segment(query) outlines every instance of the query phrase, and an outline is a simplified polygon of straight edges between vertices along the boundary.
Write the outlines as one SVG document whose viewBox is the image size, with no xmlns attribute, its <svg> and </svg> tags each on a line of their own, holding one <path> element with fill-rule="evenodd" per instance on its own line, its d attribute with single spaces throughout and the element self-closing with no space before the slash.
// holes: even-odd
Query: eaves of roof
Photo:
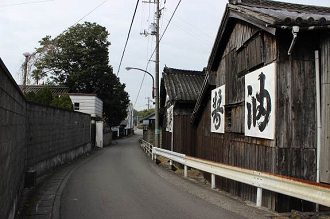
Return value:
<svg viewBox="0 0 330 219">
<path fill-rule="evenodd" d="M 218 58 L 221 57 L 236 19 L 247 22 L 275 36 L 277 28 L 285 28 L 289 29 L 293 26 L 297 26 L 305 28 L 304 30 L 313 30 L 319 28 L 330 29 L 330 8 L 324 7 L 295 4 L 266 0 L 229 0 L 224 13 L 208 62 L 206 71 L 208 72 L 216 70 L 217 62 Z M 206 92 L 209 88 L 208 79 L 205 78 L 200 94 L 198 98 L 191 118 L 191 122 L 194 123 L 200 112 L 203 100 L 205 97 Z"/>
<path fill-rule="evenodd" d="M 164 67 L 163 80 L 165 89 L 170 101 L 175 102 L 187 102 L 196 101 L 198 97 L 205 75 L 205 73 L 201 71 L 195 71 L 176 69 Z"/>
</svg>

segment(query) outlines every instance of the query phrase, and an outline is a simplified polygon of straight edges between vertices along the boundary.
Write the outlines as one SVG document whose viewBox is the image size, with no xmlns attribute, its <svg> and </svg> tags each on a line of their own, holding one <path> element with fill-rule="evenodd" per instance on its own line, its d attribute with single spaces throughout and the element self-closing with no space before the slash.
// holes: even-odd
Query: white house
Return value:
<svg viewBox="0 0 330 219">
<path fill-rule="evenodd" d="M 98 98 L 96 94 L 74 93 L 69 93 L 69 95 L 73 104 L 74 111 L 82 112 L 83 113 L 90 114 L 91 116 L 92 132 L 92 139 L 95 138 L 95 145 L 98 147 L 103 147 L 103 123 L 102 119 L 103 111 L 103 102 L 102 100 Z"/>
<path fill-rule="evenodd" d="M 127 124 L 126 129 L 134 129 L 134 111 L 133 104 L 131 103 L 129 103 L 127 110 Z"/>
<path fill-rule="evenodd" d="M 100 118 L 102 118 L 103 110 L 103 102 L 102 100 L 98 98 L 96 94 L 92 94 L 74 93 L 69 93 L 69 95 L 73 104 L 74 110 L 77 111 L 91 115 L 91 117 Z"/>
</svg>

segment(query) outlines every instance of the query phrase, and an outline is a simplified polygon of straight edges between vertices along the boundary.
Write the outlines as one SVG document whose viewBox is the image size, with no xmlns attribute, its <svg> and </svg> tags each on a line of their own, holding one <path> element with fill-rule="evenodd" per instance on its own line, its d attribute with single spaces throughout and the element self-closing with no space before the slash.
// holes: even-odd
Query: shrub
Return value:
<svg viewBox="0 0 330 219">
<path fill-rule="evenodd" d="M 64 95 L 55 96 L 53 100 L 50 104 L 52 106 L 53 106 L 65 109 L 73 110 L 73 105 L 71 100 L 68 94 L 62 94 Z"/>
<path fill-rule="evenodd" d="M 52 102 L 53 98 L 53 96 L 49 88 L 46 87 L 42 89 L 37 92 L 36 93 L 34 98 L 33 101 L 47 105 L 48 105 Z"/>
</svg>

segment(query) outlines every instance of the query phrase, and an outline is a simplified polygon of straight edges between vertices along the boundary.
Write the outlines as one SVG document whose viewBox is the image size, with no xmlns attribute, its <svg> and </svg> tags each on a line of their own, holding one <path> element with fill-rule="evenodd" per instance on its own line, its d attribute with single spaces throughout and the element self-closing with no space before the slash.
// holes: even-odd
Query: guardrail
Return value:
<svg viewBox="0 0 330 219">
<path fill-rule="evenodd" d="M 257 196 L 256 205 L 260 208 L 262 199 L 262 190 L 264 189 L 275 192 L 312 202 L 330 207 L 330 186 L 309 181 L 262 172 L 252 170 L 228 165 L 205 160 L 188 156 L 174 152 L 154 147 L 152 148 L 152 159 L 156 159 L 156 156 L 162 156 L 184 165 L 184 177 L 187 177 L 187 167 L 191 167 L 206 172 L 211 173 L 211 188 L 215 189 L 215 175 L 257 187 Z"/>
<path fill-rule="evenodd" d="M 152 151 L 153 145 L 146 141 L 142 139 L 141 142 L 141 146 L 144 151 L 150 156 L 152 155 Z"/>
</svg>

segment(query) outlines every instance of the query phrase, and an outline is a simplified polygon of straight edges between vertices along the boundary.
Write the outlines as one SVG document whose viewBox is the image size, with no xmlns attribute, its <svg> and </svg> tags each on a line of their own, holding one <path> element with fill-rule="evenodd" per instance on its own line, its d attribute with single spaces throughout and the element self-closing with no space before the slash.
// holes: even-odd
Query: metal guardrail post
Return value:
<svg viewBox="0 0 330 219">
<path fill-rule="evenodd" d="M 257 187 L 257 192 L 256 205 L 257 207 L 261 207 L 262 203 L 262 188 L 258 187 Z"/>
<path fill-rule="evenodd" d="M 187 178 L 188 172 L 187 174 L 188 170 L 187 167 L 188 166 L 184 165 L 184 177 Z"/>
<path fill-rule="evenodd" d="M 152 156 L 152 158 L 153 161 L 153 157 L 152 154 L 153 156 L 153 149 L 152 151 L 153 145 L 148 142 L 144 140 L 141 141 L 141 146 L 144 151 L 148 156 Z M 155 155 L 156 157 L 156 154 Z"/>
<path fill-rule="evenodd" d="M 211 174 L 211 189 L 215 189 L 216 185 L 215 187 L 215 175 L 213 174 Z"/>
<path fill-rule="evenodd" d="M 219 176 L 249 185 L 257 187 L 257 193 L 256 206 L 260 207 L 262 204 L 262 191 L 263 189 L 297 198 L 316 203 L 330 207 L 330 185 L 320 184 L 312 182 L 279 175 L 242 168 L 214 162 L 188 156 L 175 152 L 153 147 L 153 157 L 162 156 L 184 165 L 184 177 L 187 177 L 187 166 L 206 172 Z M 215 187 L 215 177 L 214 180 L 210 187 Z"/>
</svg>

